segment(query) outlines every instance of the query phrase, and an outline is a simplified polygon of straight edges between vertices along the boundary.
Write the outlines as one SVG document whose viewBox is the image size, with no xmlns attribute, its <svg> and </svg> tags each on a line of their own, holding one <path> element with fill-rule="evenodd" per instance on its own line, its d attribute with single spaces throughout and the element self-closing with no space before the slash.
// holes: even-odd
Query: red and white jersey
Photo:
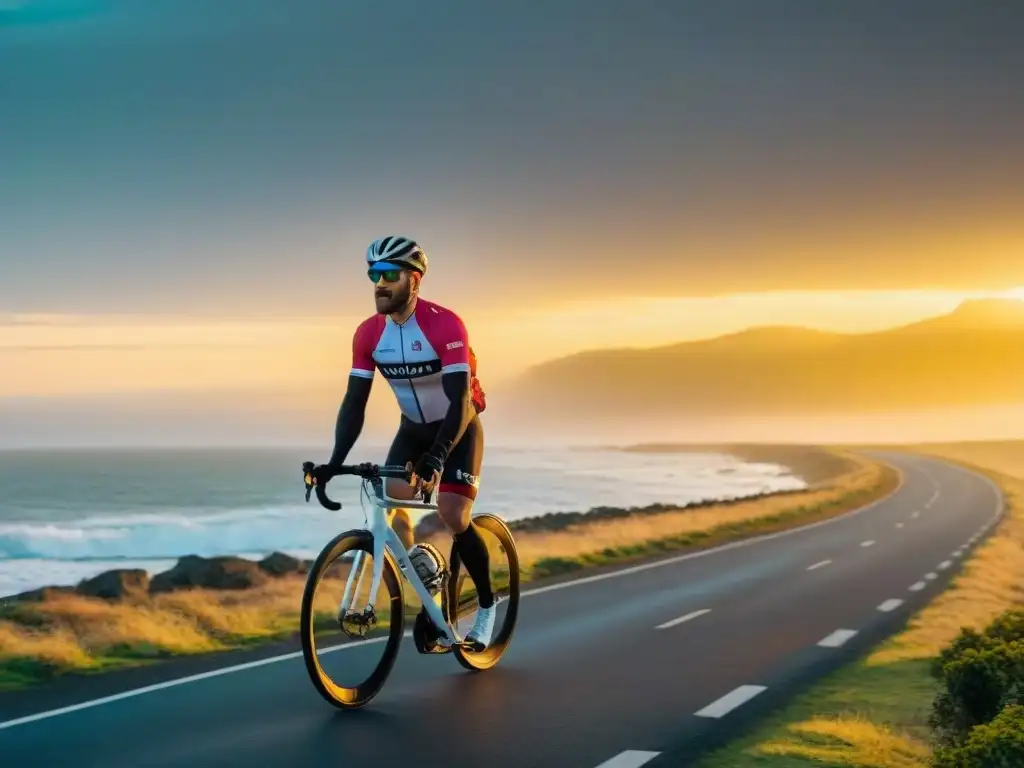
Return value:
<svg viewBox="0 0 1024 768">
<path fill-rule="evenodd" d="M 443 389 L 441 378 L 446 373 L 463 371 L 470 374 L 472 399 L 478 412 L 484 411 L 484 396 L 476 376 L 476 360 L 470 347 L 466 327 L 456 313 L 419 297 L 413 314 L 400 326 L 387 315 L 375 314 L 360 324 L 354 333 L 352 375 L 373 379 L 375 367 L 390 384 L 402 413 L 417 424 L 443 421 L 449 406 L 449 400 Z"/>
</svg>

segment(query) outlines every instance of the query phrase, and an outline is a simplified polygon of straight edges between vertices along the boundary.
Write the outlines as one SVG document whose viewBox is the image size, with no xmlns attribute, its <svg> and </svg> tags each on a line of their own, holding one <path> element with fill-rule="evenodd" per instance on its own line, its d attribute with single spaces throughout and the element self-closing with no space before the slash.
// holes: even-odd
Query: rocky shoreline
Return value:
<svg viewBox="0 0 1024 768">
<path fill-rule="evenodd" d="M 4 601 L 19 602 L 39 602 L 58 595 L 69 594 L 113 600 L 128 598 L 143 598 L 153 595 L 196 588 L 235 590 L 259 587 L 272 579 L 290 575 L 305 575 L 313 561 L 299 559 L 281 552 L 274 552 L 259 561 L 233 556 L 204 557 L 193 555 L 182 556 L 172 568 L 152 576 L 142 569 L 112 569 L 81 581 L 75 586 L 46 586 L 8 597 Z"/>
<path fill-rule="evenodd" d="M 259 561 L 228 555 L 208 558 L 195 555 L 182 556 L 171 569 L 151 576 L 144 569 L 112 569 L 81 581 L 76 586 L 46 586 L 3 598 L 4 602 L 43 602 L 52 597 L 71 594 L 108 600 L 145 599 L 152 595 L 198 588 L 218 590 L 243 590 L 262 586 L 276 578 L 306 575 L 313 562 L 275 551 Z M 573 526 L 612 519 L 661 514 L 671 511 L 693 510 L 715 506 L 729 506 L 772 496 L 783 496 L 804 492 L 800 489 L 753 494 L 748 496 L 706 499 L 682 505 L 657 503 L 641 507 L 596 507 L 584 512 L 556 512 L 510 521 L 509 526 L 514 533 L 537 533 L 561 531 Z M 416 527 L 415 539 L 421 541 L 445 534 L 444 527 L 435 512 L 425 516 Z"/>
</svg>

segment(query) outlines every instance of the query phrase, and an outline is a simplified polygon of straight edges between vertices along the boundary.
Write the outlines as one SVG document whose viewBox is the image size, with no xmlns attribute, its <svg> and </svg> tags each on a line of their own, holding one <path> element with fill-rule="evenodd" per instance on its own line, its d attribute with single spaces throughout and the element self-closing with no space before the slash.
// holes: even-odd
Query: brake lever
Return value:
<svg viewBox="0 0 1024 768">
<path fill-rule="evenodd" d="M 302 464 L 303 468 L 305 489 L 305 501 L 308 503 L 310 499 L 315 483 L 312 473 L 315 465 L 310 461 L 306 461 Z"/>
</svg>

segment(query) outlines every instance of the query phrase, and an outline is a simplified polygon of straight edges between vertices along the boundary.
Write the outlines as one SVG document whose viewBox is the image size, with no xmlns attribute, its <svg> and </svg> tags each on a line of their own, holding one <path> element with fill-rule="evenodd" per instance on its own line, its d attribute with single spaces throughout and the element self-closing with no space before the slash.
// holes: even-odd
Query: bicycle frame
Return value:
<svg viewBox="0 0 1024 768">
<path fill-rule="evenodd" d="M 372 536 L 374 555 L 371 584 L 366 607 L 370 606 L 379 588 L 382 577 L 386 550 L 390 551 L 400 565 L 400 569 L 415 591 L 431 620 L 443 632 L 453 645 L 460 641 L 412 564 L 411 559 L 401 540 L 390 524 L 391 509 L 413 509 L 437 511 L 437 504 L 397 499 L 387 496 L 384 491 L 384 482 L 381 478 L 363 479 L 363 488 L 370 484 L 375 492 L 370 500 L 372 509 L 367 529 Z M 364 564 L 364 553 L 361 549 L 355 555 L 352 569 L 349 573 L 340 608 L 341 616 L 348 612 L 353 596 L 353 579 L 359 574 L 354 586 L 356 594 L 362 584 L 365 571 Z"/>
</svg>

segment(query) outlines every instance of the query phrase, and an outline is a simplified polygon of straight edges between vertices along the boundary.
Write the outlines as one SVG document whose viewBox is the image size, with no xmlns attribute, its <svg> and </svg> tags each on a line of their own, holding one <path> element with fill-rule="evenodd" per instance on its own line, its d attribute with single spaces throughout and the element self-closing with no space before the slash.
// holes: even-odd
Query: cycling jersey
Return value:
<svg viewBox="0 0 1024 768">
<path fill-rule="evenodd" d="M 485 409 L 485 396 L 476 377 L 476 359 L 470 347 L 465 325 L 455 313 L 437 304 L 418 298 L 413 314 L 403 323 L 398 325 L 389 315 L 375 314 L 361 323 L 354 334 L 352 375 L 373 379 L 375 367 L 388 381 L 395 395 L 402 414 L 415 423 L 429 423 L 442 421 L 450 406 L 441 381 L 443 374 L 462 371 L 470 374 L 470 387 L 474 406 L 478 413 Z"/>
</svg>

